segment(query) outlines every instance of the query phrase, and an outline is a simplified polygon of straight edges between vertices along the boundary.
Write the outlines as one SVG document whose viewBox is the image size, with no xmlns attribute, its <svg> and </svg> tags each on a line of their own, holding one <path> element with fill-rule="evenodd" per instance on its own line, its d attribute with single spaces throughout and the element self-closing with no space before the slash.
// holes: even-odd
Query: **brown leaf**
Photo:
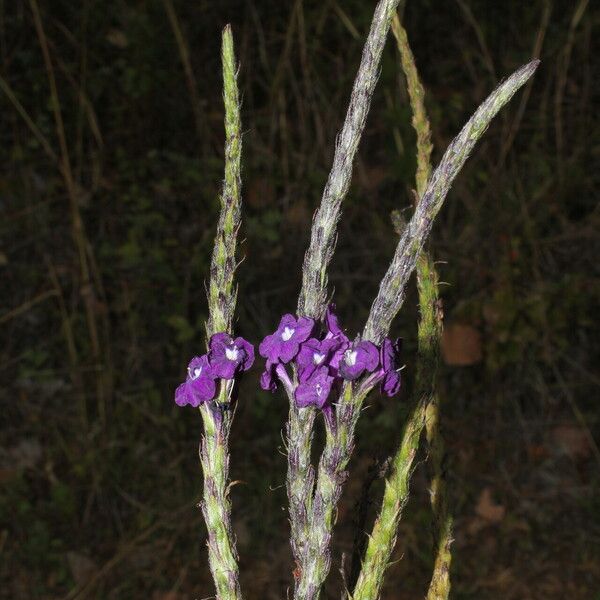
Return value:
<svg viewBox="0 0 600 600">
<path fill-rule="evenodd" d="M 491 523 L 499 523 L 504 517 L 507 509 L 502 505 L 495 502 L 492 497 L 491 488 L 487 487 L 482 490 L 475 509 L 476 514 Z"/>
<path fill-rule="evenodd" d="M 556 426 L 552 431 L 552 439 L 564 452 L 573 458 L 585 458 L 589 456 L 591 450 L 586 432 L 583 428 L 575 425 L 567 424 Z"/>
<path fill-rule="evenodd" d="M 67 561 L 72 574 L 73 579 L 77 585 L 83 585 L 97 572 L 97 566 L 91 559 L 84 555 L 74 552 L 67 552 Z"/>
<path fill-rule="evenodd" d="M 481 338 L 479 331 L 474 327 L 470 325 L 457 323 L 451 323 L 445 327 L 442 336 L 441 345 L 442 355 L 446 364 L 454 366 L 466 366 L 475 364 L 481 362 L 483 356 Z"/>
</svg>

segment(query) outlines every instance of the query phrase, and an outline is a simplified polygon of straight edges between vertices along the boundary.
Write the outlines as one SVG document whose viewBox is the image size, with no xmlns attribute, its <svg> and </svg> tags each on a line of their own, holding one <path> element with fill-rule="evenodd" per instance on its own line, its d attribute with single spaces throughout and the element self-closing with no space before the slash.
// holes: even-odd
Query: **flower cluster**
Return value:
<svg viewBox="0 0 600 600">
<path fill-rule="evenodd" d="M 233 339 L 228 333 L 216 333 L 209 340 L 209 353 L 195 357 L 189 363 L 186 381 L 177 388 L 175 394 L 175 401 L 179 406 L 190 405 L 195 407 L 214 398 L 216 393 L 216 379 L 232 380 L 237 373 L 248 370 L 254 362 L 254 346 L 241 337 Z"/>
<path fill-rule="evenodd" d="M 278 378 L 299 407 L 314 406 L 325 409 L 332 389 L 338 388 L 343 380 L 355 381 L 365 374 L 372 386 L 381 383 L 382 392 L 392 397 L 399 391 L 401 382 L 398 363 L 400 343 L 385 339 L 380 349 L 373 342 L 357 340 L 352 342 L 340 327 L 331 304 L 326 311 L 322 336 L 316 337 L 317 325 L 313 319 L 286 314 L 282 318 L 276 331 L 264 339 L 259 347 L 259 352 L 266 360 L 266 368 L 261 377 L 261 388 L 271 391 L 276 390 Z M 285 366 L 293 361 L 296 368 L 298 383 L 293 385 Z"/>
</svg>

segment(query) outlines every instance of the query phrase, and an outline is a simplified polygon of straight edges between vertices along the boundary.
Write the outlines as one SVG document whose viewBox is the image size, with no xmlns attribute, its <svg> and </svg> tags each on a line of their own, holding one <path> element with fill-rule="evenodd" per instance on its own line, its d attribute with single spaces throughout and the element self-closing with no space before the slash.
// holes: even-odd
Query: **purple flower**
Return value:
<svg viewBox="0 0 600 600">
<path fill-rule="evenodd" d="M 327 338 L 321 341 L 315 338 L 311 338 L 301 344 L 299 352 L 296 359 L 298 370 L 299 380 L 303 382 L 307 381 L 319 367 L 325 365 L 337 368 L 342 354 L 346 344 L 337 338 Z"/>
<path fill-rule="evenodd" d="M 275 392 L 277 388 L 277 382 L 276 378 L 275 369 L 277 363 L 273 363 L 267 360 L 267 362 L 265 366 L 265 370 L 262 374 L 260 378 L 260 385 L 262 389 L 271 392 Z"/>
<path fill-rule="evenodd" d="M 208 356 L 211 367 L 216 377 L 227 379 L 232 379 L 239 370 L 246 371 L 251 367 L 254 361 L 254 346 L 241 337 L 233 339 L 226 333 L 217 333 L 212 336 L 209 343 L 210 352 Z"/>
<path fill-rule="evenodd" d="M 354 380 L 361 376 L 365 371 L 372 372 L 376 370 L 379 364 L 379 352 L 376 346 L 372 343 L 368 341 L 361 341 L 354 344 L 345 351 L 339 367 L 339 373 L 345 379 L 350 380 Z"/>
<path fill-rule="evenodd" d="M 323 408 L 326 403 L 334 381 L 334 377 L 330 375 L 327 366 L 322 366 L 315 370 L 312 376 L 304 382 L 301 381 L 295 391 L 295 398 L 297 406 L 301 408 L 313 405 L 319 408 Z"/>
<path fill-rule="evenodd" d="M 399 390 L 401 386 L 401 377 L 398 368 L 398 362 L 401 346 L 401 339 L 398 339 L 394 344 L 390 339 L 386 338 L 381 347 L 381 362 L 383 378 L 381 382 L 381 392 L 391 397 L 395 395 Z"/>
<path fill-rule="evenodd" d="M 326 339 L 333 337 L 335 337 L 346 342 L 350 342 L 348 338 L 344 332 L 340 327 L 338 323 L 338 317 L 334 313 L 335 308 L 335 304 L 331 303 L 327 308 L 325 314 L 325 323 L 328 331 L 326 337 Z"/>
<path fill-rule="evenodd" d="M 300 344 L 305 341 L 311 336 L 314 326 L 314 320 L 307 317 L 299 317 L 297 320 L 292 314 L 287 314 L 282 317 L 279 325 L 276 331 L 272 334 L 265 337 L 259 347 L 259 353 L 273 363 L 279 362 L 286 363 L 290 362 L 298 353 Z"/>
<path fill-rule="evenodd" d="M 198 357 L 194 357 L 190 362 L 188 366 L 188 374 L 185 382 L 176 388 L 175 397 L 175 403 L 180 406 L 190 405 L 197 408 L 202 403 L 213 399 L 216 392 L 215 375 L 206 355 Z"/>
</svg>

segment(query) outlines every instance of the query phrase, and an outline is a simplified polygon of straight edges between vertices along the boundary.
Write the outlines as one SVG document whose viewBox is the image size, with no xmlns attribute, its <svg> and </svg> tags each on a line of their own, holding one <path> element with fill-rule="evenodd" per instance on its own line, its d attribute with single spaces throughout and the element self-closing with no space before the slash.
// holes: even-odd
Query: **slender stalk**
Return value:
<svg viewBox="0 0 600 600">
<path fill-rule="evenodd" d="M 327 269 L 335 248 L 337 224 L 340 216 L 341 204 L 348 192 L 352 175 L 353 162 L 364 128 L 378 76 L 381 57 L 393 15 L 400 0 L 380 0 L 375 10 L 369 34 L 364 47 L 360 64 L 353 88 L 345 120 L 341 131 L 338 136 L 331 170 L 323 194 L 320 206 L 313 219 L 310 244 L 304 258 L 302 286 L 298 303 L 298 314 L 318 318 L 324 313 L 327 295 Z"/>
<path fill-rule="evenodd" d="M 316 411 L 313 407 L 297 409 L 294 404 L 294 399 L 290 397 L 290 404 L 289 419 L 286 427 L 288 451 L 287 493 L 288 493 L 292 553 L 297 566 L 295 576 L 299 579 L 302 568 L 305 546 L 309 533 L 309 516 L 312 510 L 312 498 L 314 490 L 314 481 L 315 477 L 314 468 L 311 462 L 311 449 Z"/>
<path fill-rule="evenodd" d="M 413 468 L 414 459 L 417 453 L 421 433 L 424 426 L 424 402 L 418 402 L 408 420 L 404 428 L 400 446 L 392 462 L 390 475 L 386 480 L 381 509 L 373 527 L 372 533 L 368 543 L 362 568 L 353 592 L 351 596 L 352 600 L 376 600 L 380 594 L 384 573 L 389 564 L 391 553 L 395 544 L 400 517 L 409 495 L 409 483 Z"/>
<path fill-rule="evenodd" d="M 209 308 L 209 318 L 206 326 L 207 338 L 218 332 L 231 332 L 236 300 L 236 291 L 234 287 L 234 276 L 236 265 L 236 240 L 241 218 L 241 126 L 239 100 L 236 77 L 236 67 L 231 29 L 226 25 L 222 38 L 222 51 L 225 115 L 225 175 L 221 200 L 221 210 L 211 265 L 211 272 L 208 296 Z M 238 600 L 242 597 L 239 582 L 238 556 L 231 521 L 231 506 L 228 494 L 229 447 L 228 442 L 233 413 L 228 409 L 234 380 L 221 380 L 218 398 L 213 402 L 201 405 L 200 410 L 204 425 L 199 454 L 204 477 L 203 501 L 201 505 L 208 532 L 209 565 L 215 584 L 218 600 Z"/>
<path fill-rule="evenodd" d="M 231 524 L 231 505 L 228 492 L 229 484 L 229 457 L 228 440 L 232 416 L 218 406 L 203 404 L 200 409 L 204 425 L 204 429 L 199 452 L 204 478 L 203 500 L 201 506 L 208 533 L 209 564 L 216 588 L 216 596 L 218 600 L 238 600 L 242 598 L 239 582 L 238 556 Z M 227 400 L 226 382 L 221 382 L 221 391 L 219 403 Z"/>
<path fill-rule="evenodd" d="M 319 462 L 317 478 L 304 551 L 302 566 L 297 583 L 295 598 L 305 600 L 314 600 L 319 597 L 320 591 L 330 569 L 331 560 L 330 543 L 336 508 L 347 475 L 346 470 L 354 445 L 354 434 L 360 411 L 360 407 L 366 394 L 358 394 L 348 382 L 343 389 L 336 409 L 335 426 L 326 421 L 326 437 L 325 446 Z"/>
<path fill-rule="evenodd" d="M 216 332 L 230 332 L 234 315 L 237 292 L 234 285 L 234 275 L 236 267 L 236 251 L 237 235 L 241 220 L 241 151 L 242 147 L 240 105 L 237 83 L 237 73 L 231 29 L 228 24 L 224 29 L 222 39 L 223 94 L 225 109 L 225 173 L 222 192 L 220 198 L 221 208 L 211 263 L 209 293 L 209 318 L 206 329 L 208 338 Z"/>
<path fill-rule="evenodd" d="M 533 74 L 539 63 L 536 59 L 520 68 L 488 96 L 449 146 L 429 181 L 428 185 L 409 223 L 399 241 L 392 261 L 381 283 L 378 294 L 373 303 L 363 334 L 363 338 L 380 344 L 389 330 L 392 321 L 398 312 L 405 298 L 407 282 L 416 265 L 417 259 L 430 232 L 433 222 L 443 203 L 452 183 L 476 144 L 487 128 L 492 119 Z"/>
<path fill-rule="evenodd" d="M 381 58 L 391 21 L 400 0 L 380 0 L 376 7 L 368 36 L 363 49 L 361 61 L 353 87 L 345 120 L 338 136 L 331 170 L 323 194 L 320 206 L 313 219 L 310 244 L 304 259 L 302 285 L 298 302 L 297 314 L 319 319 L 324 312 L 327 294 L 327 269 L 335 248 L 337 224 L 339 220 L 342 202 L 347 195 L 351 181 L 354 158 L 363 132 L 377 80 Z M 325 556 L 318 558 L 315 554 L 315 546 L 309 547 L 311 521 L 315 508 L 313 504 L 314 472 L 311 462 L 312 429 L 315 415 L 312 408 L 298 409 L 291 397 L 289 421 L 287 427 L 288 441 L 288 473 L 287 480 L 292 538 L 291 542 L 296 563 L 296 598 L 318 598 L 320 588 L 329 569 L 328 538 L 318 543 L 318 547 L 325 545 Z M 318 511 L 320 500 L 315 496 Z M 315 559 L 319 567 L 314 566 Z"/>
<path fill-rule="evenodd" d="M 431 501 L 434 525 L 435 554 L 434 569 L 426 600 L 447 600 L 450 592 L 450 572 L 453 519 L 449 513 L 445 478 L 443 469 L 444 443 L 440 428 L 440 398 L 434 387 L 439 360 L 439 350 L 443 325 L 443 317 L 439 297 L 438 276 L 432 256 L 426 249 L 418 258 L 416 269 L 421 317 L 419 324 L 419 352 L 421 359 L 418 366 L 416 388 L 426 402 L 425 413 L 425 425 L 429 456 L 428 463 L 431 481 Z M 396 39 L 406 80 L 413 116 L 413 126 L 417 135 L 417 159 L 416 188 L 419 199 L 425 193 L 431 170 L 430 158 L 432 147 L 429 121 L 424 104 L 424 90 L 419 77 L 414 57 L 408 41 L 407 33 L 396 14 L 392 23 L 392 30 Z M 428 394 L 427 387 L 430 382 L 431 387 Z"/>
</svg>

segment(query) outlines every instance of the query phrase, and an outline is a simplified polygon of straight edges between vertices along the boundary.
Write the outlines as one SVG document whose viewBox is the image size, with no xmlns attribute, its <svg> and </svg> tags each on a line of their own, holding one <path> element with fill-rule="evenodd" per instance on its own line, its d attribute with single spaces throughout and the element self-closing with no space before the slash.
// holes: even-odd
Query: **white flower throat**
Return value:
<svg viewBox="0 0 600 600">
<path fill-rule="evenodd" d="M 285 341 L 289 341 L 293 335 L 296 329 L 290 328 L 286 326 L 281 334 L 281 338 Z"/>
<path fill-rule="evenodd" d="M 356 350 L 346 350 L 344 354 L 345 361 L 349 366 L 353 366 L 356 364 L 357 352 Z"/>
<path fill-rule="evenodd" d="M 200 366 L 201 367 L 196 367 L 193 369 L 188 369 L 189 377 L 193 380 L 197 379 L 201 374 L 202 372 L 202 367 Z"/>
<path fill-rule="evenodd" d="M 317 365 L 321 364 L 325 358 L 325 354 L 321 354 L 316 352 L 313 355 L 313 362 L 316 366 Z"/>
<path fill-rule="evenodd" d="M 235 345 L 233 347 L 225 349 L 225 354 L 227 359 L 232 361 L 236 361 L 238 357 L 238 349 Z"/>
</svg>

